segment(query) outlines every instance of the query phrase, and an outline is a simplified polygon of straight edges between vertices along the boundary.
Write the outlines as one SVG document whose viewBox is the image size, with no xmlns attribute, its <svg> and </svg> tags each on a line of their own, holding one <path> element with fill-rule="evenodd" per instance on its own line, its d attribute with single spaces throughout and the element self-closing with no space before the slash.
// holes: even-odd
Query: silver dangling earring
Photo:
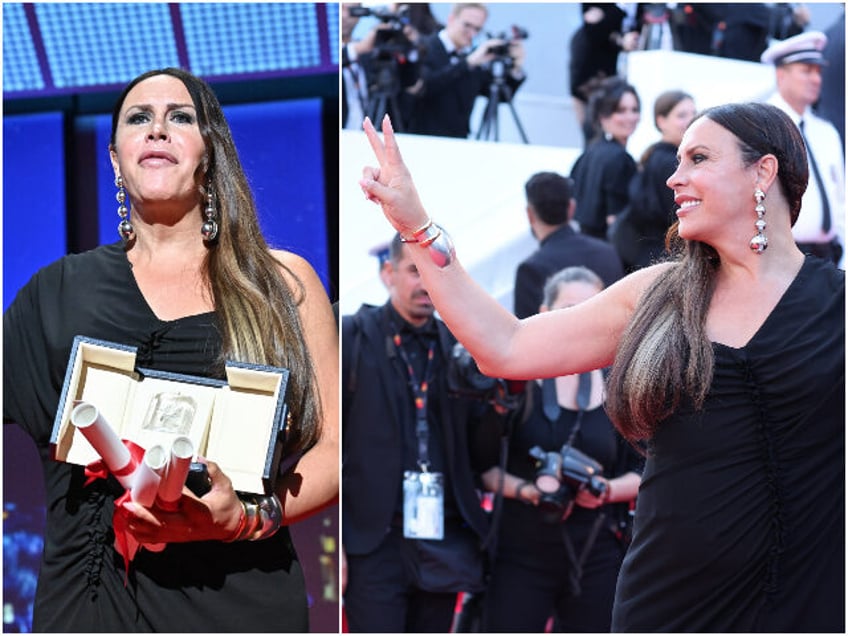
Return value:
<svg viewBox="0 0 848 636">
<path fill-rule="evenodd" d="M 211 182 L 207 187 L 207 195 L 206 193 L 207 203 L 204 213 L 205 219 L 201 229 L 201 233 L 205 241 L 210 242 L 216 240 L 218 233 L 218 224 L 216 218 L 217 214 L 213 204 L 214 197 L 211 188 Z"/>
<path fill-rule="evenodd" d="M 764 218 L 766 209 L 763 203 L 766 195 L 758 186 L 754 194 L 756 205 L 755 209 L 758 219 L 754 222 L 757 229 L 757 234 L 750 241 L 749 246 L 751 250 L 759 254 L 765 251 L 768 245 L 768 241 L 763 232 L 766 226 L 766 222 Z"/>
<path fill-rule="evenodd" d="M 115 185 L 118 189 L 116 196 L 119 206 L 117 212 L 121 219 L 117 229 L 120 236 L 125 243 L 135 239 L 134 229 L 128 217 L 128 209 L 125 204 L 126 200 L 126 193 L 124 189 L 123 179 L 121 175 L 117 175 L 115 179 Z"/>
</svg>

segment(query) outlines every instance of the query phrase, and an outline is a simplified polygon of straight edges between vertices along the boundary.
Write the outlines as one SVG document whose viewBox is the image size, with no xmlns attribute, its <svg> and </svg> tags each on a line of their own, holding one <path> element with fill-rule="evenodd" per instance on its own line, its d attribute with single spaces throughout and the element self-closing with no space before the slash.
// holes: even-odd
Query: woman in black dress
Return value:
<svg viewBox="0 0 848 636">
<path fill-rule="evenodd" d="M 642 458 L 615 430 L 603 408 L 603 375 L 600 369 L 588 373 L 528 383 L 523 417 L 510 430 L 506 471 L 495 465 L 481 476 L 486 490 L 503 493 L 503 507 L 499 515 L 495 559 L 485 596 L 482 632 L 543 632 L 549 617 L 554 616 L 560 632 L 609 632 L 615 585 L 625 548 L 621 525 L 626 520 L 640 482 Z M 559 454 L 566 443 L 602 465 L 601 487 L 564 480 L 557 491 L 543 494 L 536 486 L 536 461 L 529 455 L 532 448 Z M 602 279 L 585 267 L 568 267 L 553 275 L 545 285 L 542 312 L 562 309 L 587 300 L 604 288 Z"/>
<path fill-rule="evenodd" d="M 637 270 L 580 305 L 518 321 L 470 279 L 456 259 L 453 246 L 442 227 L 430 222 L 399 152 L 389 119 L 384 120 L 382 141 L 369 121 L 364 126 L 380 167 L 366 167 L 360 185 L 402 235 L 420 242 L 413 255 L 431 299 L 450 329 L 472 354 L 484 375 L 513 378 L 555 377 L 612 365 L 607 384 L 607 412 L 627 440 L 647 442 L 647 458 L 637 501 L 633 539 L 619 574 L 611 631 L 815 632 L 844 631 L 845 600 L 844 471 L 845 386 L 844 369 L 844 272 L 822 259 L 799 252 L 790 231 L 799 214 L 808 176 L 805 146 L 796 125 L 780 110 L 761 102 L 716 106 L 705 111 L 688 127 L 678 151 L 679 165 L 668 181 L 677 205 L 675 260 Z"/>
<path fill-rule="evenodd" d="M 69 255 L 37 272 L 4 314 L 4 418 L 17 422 L 32 436 L 44 460 L 48 512 L 43 557 L 34 609 L 33 630 L 73 632 L 306 631 L 308 627 L 304 578 L 286 526 L 334 501 L 338 493 L 338 346 L 335 320 L 321 282 L 308 262 L 291 253 L 269 249 L 260 233 L 255 206 L 218 100 L 204 81 L 178 68 L 147 72 L 129 83 L 114 108 L 110 154 L 119 192 L 122 241 L 79 254 Z M 86 484 L 83 466 L 50 460 L 50 436 L 74 336 L 79 335 L 137 348 L 137 367 L 223 379 L 226 359 L 290 369 L 288 404 L 293 418 L 283 455 L 300 461 L 278 480 L 275 494 L 262 500 L 282 511 L 282 523 L 254 525 L 255 520 L 273 521 L 236 495 L 229 478 L 212 462 L 208 462 L 211 490 L 199 500 L 185 491 L 176 512 L 130 505 L 122 509 L 131 535 L 142 544 L 168 543 L 160 553 L 141 549 L 128 568 L 114 547 L 114 501 L 124 492 L 112 476 Z"/>
<path fill-rule="evenodd" d="M 651 264 L 664 255 L 666 234 L 675 220 L 673 193 L 665 183 L 677 166 L 677 148 L 687 127 L 696 114 L 693 98 L 683 91 L 674 90 L 661 93 L 654 102 L 654 123 L 662 138 L 648 147 L 640 159 L 637 173 L 632 178 L 629 187 L 627 210 L 611 232 L 611 241 L 618 251 L 627 272 Z"/>
<path fill-rule="evenodd" d="M 614 77 L 598 81 L 589 99 L 589 118 L 593 125 L 594 135 L 585 152 L 578 157 L 571 169 L 571 176 L 574 182 L 576 205 L 575 220 L 579 223 L 581 233 L 606 240 L 608 227 L 627 205 L 629 181 L 636 171 L 636 163 L 627 151 L 626 144 L 640 122 L 640 101 L 635 89 L 622 78 Z"/>
</svg>

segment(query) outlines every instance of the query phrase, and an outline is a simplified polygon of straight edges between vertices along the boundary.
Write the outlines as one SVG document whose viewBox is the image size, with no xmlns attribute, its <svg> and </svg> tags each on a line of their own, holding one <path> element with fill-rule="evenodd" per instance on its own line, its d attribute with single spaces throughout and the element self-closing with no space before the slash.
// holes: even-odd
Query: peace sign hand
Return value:
<svg viewBox="0 0 848 636">
<path fill-rule="evenodd" d="M 391 123 L 387 114 L 382 121 L 383 138 L 382 142 L 369 117 L 364 120 L 363 127 L 379 164 L 379 168 L 365 167 L 359 183 L 368 199 L 381 205 L 384 215 L 396 230 L 406 236 L 428 223 L 428 216 L 421 203 L 410 173 L 401 156 Z"/>
</svg>

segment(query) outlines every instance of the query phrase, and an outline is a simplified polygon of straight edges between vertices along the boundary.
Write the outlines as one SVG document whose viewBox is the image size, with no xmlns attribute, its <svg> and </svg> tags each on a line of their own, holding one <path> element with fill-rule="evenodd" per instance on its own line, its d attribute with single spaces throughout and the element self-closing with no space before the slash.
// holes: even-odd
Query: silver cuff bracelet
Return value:
<svg viewBox="0 0 848 636">
<path fill-rule="evenodd" d="M 445 230 L 439 225 L 433 224 L 432 227 L 436 229 L 435 235 L 426 239 L 425 241 L 420 241 L 420 245 L 427 250 L 431 259 L 436 266 L 443 269 L 452 263 L 455 257 L 455 248 L 452 240 Z"/>
<path fill-rule="evenodd" d="M 249 541 L 265 539 L 271 537 L 278 531 L 282 524 L 283 516 L 281 502 L 275 494 L 270 496 L 257 496 L 253 498 L 259 511 L 259 516 L 260 522 L 254 532 L 246 537 Z"/>
</svg>

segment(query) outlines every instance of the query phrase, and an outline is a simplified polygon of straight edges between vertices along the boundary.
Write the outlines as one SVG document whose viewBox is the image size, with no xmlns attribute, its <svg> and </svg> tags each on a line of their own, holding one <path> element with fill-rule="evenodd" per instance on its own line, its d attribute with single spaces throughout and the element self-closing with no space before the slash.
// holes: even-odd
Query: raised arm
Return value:
<svg viewBox="0 0 848 636">
<path fill-rule="evenodd" d="M 432 260 L 428 248 L 410 250 L 428 291 L 441 317 L 474 357 L 483 372 L 494 377 L 525 379 L 561 376 L 607 365 L 612 361 L 619 338 L 631 315 L 640 294 L 659 272 L 657 268 L 641 270 L 617 283 L 588 301 L 569 309 L 539 315 L 519 321 L 473 281 L 455 257 L 443 268 Z M 369 120 L 364 121 L 364 129 L 377 159 L 378 167 L 365 167 L 360 184 L 369 199 L 380 204 L 387 219 L 402 236 L 409 237 L 428 223 L 429 219 L 398 147 L 389 118 L 385 117 L 382 123 L 382 140 Z"/>
</svg>

